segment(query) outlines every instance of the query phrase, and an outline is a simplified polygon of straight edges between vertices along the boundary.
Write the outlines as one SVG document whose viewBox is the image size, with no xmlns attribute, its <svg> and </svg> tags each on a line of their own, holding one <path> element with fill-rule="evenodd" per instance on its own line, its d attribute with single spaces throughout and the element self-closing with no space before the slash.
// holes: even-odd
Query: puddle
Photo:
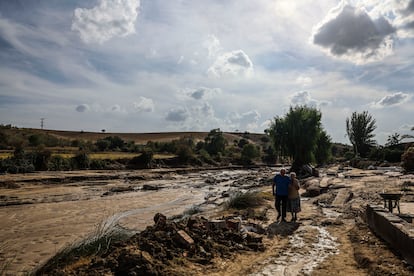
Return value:
<svg viewBox="0 0 414 276">
<path fill-rule="evenodd" d="M 280 255 L 270 258 L 263 263 L 263 270 L 249 275 L 298 275 L 302 274 L 306 275 L 310 275 L 315 268 L 329 256 L 339 253 L 338 244 L 335 237 L 333 237 L 322 227 L 308 225 L 310 226 L 303 226 L 296 231 L 289 239 L 289 244 L 284 252 L 280 252 Z"/>
</svg>

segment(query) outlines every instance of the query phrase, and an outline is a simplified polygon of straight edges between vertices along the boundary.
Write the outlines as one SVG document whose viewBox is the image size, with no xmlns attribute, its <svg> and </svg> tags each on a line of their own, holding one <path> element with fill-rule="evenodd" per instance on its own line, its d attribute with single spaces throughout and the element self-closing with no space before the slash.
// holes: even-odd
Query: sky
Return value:
<svg viewBox="0 0 414 276">
<path fill-rule="evenodd" d="M 333 141 L 350 144 L 346 134 L 346 118 L 350 118 L 353 112 L 368 111 L 376 121 L 375 140 L 382 146 L 393 133 L 413 135 L 414 117 L 414 0 L 360 0 L 356 1 L 310 0 L 293 1 L 289 0 L 107 0 L 0 0 L 0 124 L 11 124 L 18 127 L 40 128 L 43 117 L 44 129 L 120 132 L 208 131 L 219 128 L 223 131 L 233 131 L 262 133 L 276 116 L 285 116 L 291 106 L 305 105 L 317 108 L 322 114 L 322 125 Z"/>
</svg>

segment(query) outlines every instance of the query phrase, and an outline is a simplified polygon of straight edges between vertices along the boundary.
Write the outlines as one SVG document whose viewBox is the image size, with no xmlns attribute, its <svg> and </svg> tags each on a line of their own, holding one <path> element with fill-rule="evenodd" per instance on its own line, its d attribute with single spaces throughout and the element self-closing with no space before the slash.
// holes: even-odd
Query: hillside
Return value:
<svg viewBox="0 0 414 276">
<path fill-rule="evenodd" d="M 208 134 L 208 132 L 164 132 L 142 133 L 123 133 L 101 132 L 73 131 L 27 128 L 13 128 L 2 128 L 5 134 L 14 137 L 22 136 L 23 137 L 27 137 L 34 134 L 45 134 L 53 136 L 59 139 L 70 140 L 81 140 L 95 142 L 100 139 L 110 136 L 117 136 L 128 142 L 133 142 L 136 144 L 145 144 L 149 141 L 156 142 L 167 142 L 180 139 L 181 138 L 192 138 L 196 141 L 202 141 Z M 243 138 L 250 140 L 252 142 L 256 143 L 260 141 L 261 137 L 265 136 L 265 134 L 255 133 L 227 132 L 223 132 L 223 135 L 228 142 L 231 143 L 235 140 L 239 140 Z"/>
</svg>

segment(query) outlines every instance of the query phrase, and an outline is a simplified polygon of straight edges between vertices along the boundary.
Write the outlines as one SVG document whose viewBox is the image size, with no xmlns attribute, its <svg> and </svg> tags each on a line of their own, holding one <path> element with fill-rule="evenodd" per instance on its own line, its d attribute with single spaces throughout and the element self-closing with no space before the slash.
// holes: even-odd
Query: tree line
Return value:
<svg viewBox="0 0 414 276">
<path fill-rule="evenodd" d="M 253 142 L 248 132 L 243 133 L 240 138 L 231 142 L 227 141 L 219 128 L 211 130 L 202 141 L 197 141 L 190 136 L 167 142 L 159 142 L 149 141 L 145 144 L 136 144 L 132 141 L 125 141 L 117 136 L 108 136 L 94 142 L 90 141 L 61 139 L 47 133 L 41 133 L 19 132 L 17 128 L 10 125 L 0 125 L 0 149 L 14 149 L 13 156 L 0 160 L 0 172 L 27 172 L 41 170 L 107 169 L 142 168 L 150 168 L 156 166 L 182 166 L 189 165 L 196 166 L 237 164 L 238 165 L 251 165 L 257 163 L 271 164 L 280 163 L 291 164 L 291 170 L 297 172 L 305 165 L 319 166 L 336 161 L 350 161 L 350 165 L 362 167 L 373 163 L 386 161 L 395 163 L 400 162 L 407 171 L 414 170 L 414 147 L 412 143 L 401 144 L 402 139 L 414 137 L 407 134 L 402 135 L 395 133 L 389 136 L 385 146 L 378 145 L 374 139 L 376 126 L 376 121 L 366 110 L 361 113 L 353 112 L 351 116 L 345 120 L 346 132 L 352 147 L 331 142 L 331 138 L 323 127 L 321 121 L 322 113 L 314 107 L 304 106 L 294 106 L 283 116 L 276 116 L 260 140 Z M 94 152 L 106 152 L 109 151 L 137 153 L 135 157 L 128 159 L 91 159 L 90 154 Z M 51 151 L 52 147 L 65 147 L 67 146 L 79 148 L 73 157 L 66 158 Z M 174 157 L 155 159 L 155 154 L 170 154 Z"/>
</svg>

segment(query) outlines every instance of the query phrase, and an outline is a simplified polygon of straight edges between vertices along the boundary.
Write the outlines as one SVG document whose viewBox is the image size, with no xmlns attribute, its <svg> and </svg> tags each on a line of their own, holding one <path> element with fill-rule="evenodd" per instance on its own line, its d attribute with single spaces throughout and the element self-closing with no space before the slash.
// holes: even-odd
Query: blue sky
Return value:
<svg viewBox="0 0 414 276">
<path fill-rule="evenodd" d="M 210 0 L 78 0 L 70 1 L 48 0 L 0 0 L 0 123 L 24 127 L 40 128 L 40 118 L 45 118 L 44 127 L 50 129 L 119 132 L 205 131 L 217 128 L 226 131 L 245 131 L 262 133 L 274 116 L 284 116 L 289 108 L 298 104 L 313 106 L 322 111 L 322 124 L 334 142 L 350 143 L 346 137 L 345 120 L 354 112 L 368 111 L 377 121 L 376 140 L 383 145 L 392 133 L 413 134 L 410 130 L 414 123 L 414 1 L 380 0 L 341 1 L 241 0 L 228 1 Z"/>
</svg>

